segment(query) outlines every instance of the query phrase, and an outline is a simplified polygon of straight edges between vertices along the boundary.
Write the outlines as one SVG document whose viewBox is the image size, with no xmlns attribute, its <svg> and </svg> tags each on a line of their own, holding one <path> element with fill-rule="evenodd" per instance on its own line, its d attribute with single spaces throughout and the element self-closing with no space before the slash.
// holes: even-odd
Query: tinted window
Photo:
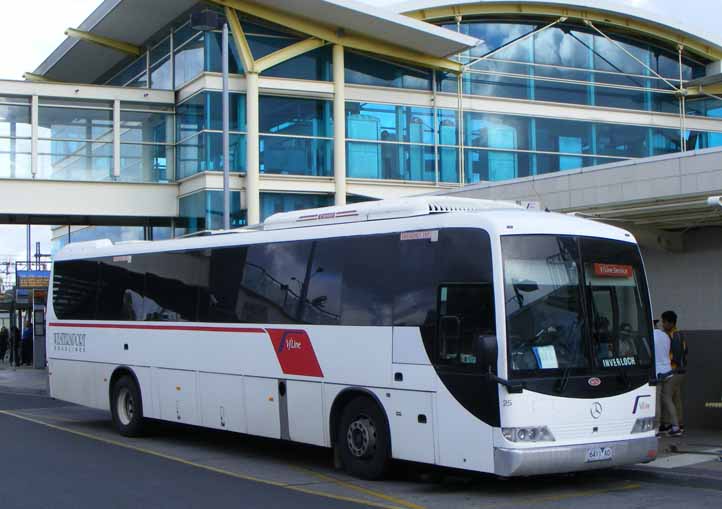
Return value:
<svg viewBox="0 0 722 509">
<path fill-rule="evenodd" d="M 121 261 L 114 261 L 110 259 L 102 260 L 99 264 L 98 304 L 95 319 L 100 320 L 143 320 L 144 275 L 132 266 L 133 257 L 118 257 Z"/>
<path fill-rule="evenodd" d="M 240 316 L 238 304 L 246 259 L 247 247 L 212 249 L 205 255 L 211 259 L 208 267 L 208 285 L 202 288 L 199 309 L 199 321 L 210 322 L 230 323 L 240 321 Z"/>
<path fill-rule="evenodd" d="M 344 325 L 371 326 L 388 326 L 392 324 L 393 298 L 397 283 L 398 234 L 345 239 L 344 238 L 338 255 L 344 259 L 342 319 Z"/>
<path fill-rule="evenodd" d="M 302 286 L 306 273 L 311 243 L 302 241 L 271 244 L 264 244 L 249 246 L 237 305 L 240 321 L 251 323 L 272 323 L 283 324 L 298 323 L 300 314 L 303 310 L 301 303 Z"/>
<path fill-rule="evenodd" d="M 303 323 L 330 325 L 339 325 L 341 321 L 341 304 L 344 257 L 338 255 L 343 248 L 344 239 L 322 239 L 310 242 L 309 256 L 300 286 L 301 290 L 300 309 L 298 315 Z"/>
<path fill-rule="evenodd" d="M 142 261 L 142 268 L 146 274 L 146 289 L 143 310 L 144 321 L 196 321 L 196 313 L 199 297 L 199 288 L 207 284 L 203 279 L 207 271 L 202 270 L 202 265 L 208 261 L 200 252 L 189 252 L 185 253 L 161 253 L 149 254 L 139 257 Z"/>
<path fill-rule="evenodd" d="M 53 291 L 53 305 L 56 316 L 60 319 L 73 319 L 92 320 L 94 316 L 97 292 L 97 265 L 95 261 L 82 260 L 78 261 L 57 262 L 54 268 Z"/>
</svg>

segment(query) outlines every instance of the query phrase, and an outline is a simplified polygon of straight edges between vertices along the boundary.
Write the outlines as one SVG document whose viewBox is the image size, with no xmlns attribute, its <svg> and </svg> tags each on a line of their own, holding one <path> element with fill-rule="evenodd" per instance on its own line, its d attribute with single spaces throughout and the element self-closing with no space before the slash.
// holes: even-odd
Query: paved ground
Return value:
<svg viewBox="0 0 722 509">
<path fill-rule="evenodd" d="M 719 508 L 722 497 L 722 464 L 712 452 L 722 449 L 722 434 L 692 434 L 684 440 L 663 441 L 662 449 L 677 447 L 680 452 L 670 452 L 649 466 L 576 475 L 507 480 L 403 464 L 396 465 L 389 480 L 374 483 L 355 480 L 333 469 L 331 454 L 324 449 L 176 425 L 155 424 L 149 436 L 138 440 L 121 437 L 112 430 L 108 413 L 58 402 L 31 392 L 16 393 L 23 388 L 17 380 L 43 379 L 44 373 L 12 374 L 0 369 L 0 474 L 3 509 L 21 507 L 131 507 L 212 507 L 230 503 L 243 508 L 305 507 L 466 508 L 601 508 Z"/>
</svg>

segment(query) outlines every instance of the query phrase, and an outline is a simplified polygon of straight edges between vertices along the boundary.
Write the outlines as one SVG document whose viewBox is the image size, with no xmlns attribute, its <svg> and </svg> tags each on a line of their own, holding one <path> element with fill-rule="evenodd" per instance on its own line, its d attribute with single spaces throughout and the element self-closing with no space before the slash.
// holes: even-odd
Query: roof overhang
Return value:
<svg viewBox="0 0 722 509">
<path fill-rule="evenodd" d="M 340 34 L 351 34 L 410 50 L 416 53 L 438 58 L 443 58 L 475 46 L 480 42 L 476 39 L 384 9 L 353 0 L 254 0 L 246 2 L 325 26 Z M 77 29 L 96 35 L 141 46 L 156 33 L 199 2 L 196 0 L 105 0 Z M 85 41 L 67 37 L 33 73 L 52 80 L 66 82 L 93 82 L 128 56 L 123 53 Z"/>
<path fill-rule="evenodd" d="M 441 58 L 450 56 L 476 46 L 480 41 L 475 38 L 461 34 L 397 13 L 392 10 L 353 0 L 250 0 L 249 2 L 299 17 L 346 32 L 359 35 L 382 42 L 395 45 L 427 55 Z"/>
<path fill-rule="evenodd" d="M 178 16 L 196 4 L 196 0 L 104 0 L 77 29 L 101 36 L 141 46 L 151 37 Z M 88 83 L 94 81 L 127 57 L 124 53 L 86 41 L 68 37 L 58 46 L 34 72 L 54 81 Z"/>
<path fill-rule="evenodd" d="M 598 23 L 602 26 L 609 25 L 666 41 L 671 44 L 681 44 L 689 51 L 711 60 L 722 60 L 722 38 L 713 35 L 703 34 L 698 30 L 693 30 L 681 24 L 679 18 L 670 10 L 668 14 L 643 10 L 632 6 L 630 2 L 622 0 L 522 0 L 513 1 L 493 0 L 478 1 L 450 0 L 412 0 L 395 4 L 392 8 L 396 11 L 417 19 L 429 21 L 462 15 L 501 15 L 564 16 L 574 19 L 585 19 Z"/>
</svg>

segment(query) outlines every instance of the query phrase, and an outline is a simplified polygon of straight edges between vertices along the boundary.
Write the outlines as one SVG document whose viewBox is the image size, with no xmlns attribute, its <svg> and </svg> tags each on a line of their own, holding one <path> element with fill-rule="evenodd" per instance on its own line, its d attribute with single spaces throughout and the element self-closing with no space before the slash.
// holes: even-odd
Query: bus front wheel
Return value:
<svg viewBox="0 0 722 509">
<path fill-rule="evenodd" d="M 122 436 L 135 437 L 142 435 L 143 421 L 143 415 L 142 402 L 140 390 L 134 379 L 127 375 L 123 375 L 115 383 L 112 390 L 111 407 L 112 420 L 116 429 Z"/>
<path fill-rule="evenodd" d="M 350 474 L 363 479 L 374 480 L 382 478 L 386 472 L 389 464 L 390 441 L 385 416 L 377 404 L 367 397 L 359 397 L 348 403 L 343 410 L 337 431 L 335 446 L 345 470 Z"/>
</svg>

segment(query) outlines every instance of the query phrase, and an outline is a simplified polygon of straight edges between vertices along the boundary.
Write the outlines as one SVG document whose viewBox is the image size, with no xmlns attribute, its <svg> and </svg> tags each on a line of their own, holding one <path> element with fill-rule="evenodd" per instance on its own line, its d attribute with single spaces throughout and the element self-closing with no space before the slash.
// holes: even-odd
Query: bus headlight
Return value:
<svg viewBox="0 0 722 509">
<path fill-rule="evenodd" d="M 632 434 L 638 433 L 642 433 L 652 431 L 654 428 L 654 417 L 646 417 L 637 419 L 631 431 Z"/>
<path fill-rule="evenodd" d="M 546 425 L 538 427 L 502 428 L 502 435 L 508 440 L 512 442 L 552 442 L 556 440 Z"/>
</svg>

